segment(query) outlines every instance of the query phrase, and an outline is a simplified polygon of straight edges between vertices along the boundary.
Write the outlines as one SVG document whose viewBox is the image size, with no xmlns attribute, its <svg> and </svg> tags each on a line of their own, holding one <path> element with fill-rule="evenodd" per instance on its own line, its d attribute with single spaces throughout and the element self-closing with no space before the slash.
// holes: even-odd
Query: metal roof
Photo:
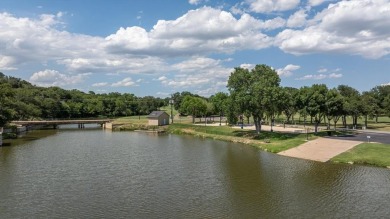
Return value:
<svg viewBox="0 0 390 219">
<path fill-rule="evenodd" d="M 165 111 L 154 111 L 148 115 L 147 118 L 159 118 L 161 115 L 166 114 L 169 116 Z"/>
</svg>

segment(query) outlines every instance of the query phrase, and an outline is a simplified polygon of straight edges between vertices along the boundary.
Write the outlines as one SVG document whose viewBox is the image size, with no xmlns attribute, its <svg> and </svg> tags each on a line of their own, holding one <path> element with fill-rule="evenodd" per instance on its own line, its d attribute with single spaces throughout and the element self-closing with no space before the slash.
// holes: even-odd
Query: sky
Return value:
<svg viewBox="0 0 390 219">
<path fill-rule="evenodd" d="M 65 89 L 77 89 L 85 92 L 106 93 L 112 92 L 131 93 L 140 96 L 168 97 L 175 92 L 187 91 L 207 97 L 220 91 L 227 92 L 227 81 L 235 67 L 252 68 L 257 64 L 266 64 L 276 70 L 280 77 L 282 86 L 297 87 L 325 84 L 330 88 L 343 84 L 353 87 L 360 91 L 367 91 L 376 86 L 390 83 L 390 0 L 226 0 L 10 0 L 0 0 L 0 72 L 10 76 L 18 77 L 40 86 L 58 86 Z"/>
</svg>

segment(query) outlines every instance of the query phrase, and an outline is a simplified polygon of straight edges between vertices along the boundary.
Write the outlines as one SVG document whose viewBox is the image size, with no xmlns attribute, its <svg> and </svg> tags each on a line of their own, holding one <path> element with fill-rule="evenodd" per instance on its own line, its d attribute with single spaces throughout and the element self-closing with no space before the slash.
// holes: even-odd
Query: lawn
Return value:
<svg viewBox="0 0 390 219">
<path fill-rule="evenodd" d="M 268 151 L 275 153 L 297 146 L 305 142 L 306 138 L 306 134 L 282 133 L 264 131 L 263 130 L 259 136 L 255 131 L 249 130 L 245 130 L 237 129 L 227 126 L 199 126 L 188 124 L 180 124 L 176 123 L 169 126 L 169 132 L 179 134 L 189 134 L 201 137 L 208 138 L 212 138 L 218 140 L 222 140 L 234 142 L 243 143 L 257 147 L 262 149 Z M 315 136 L 311 136 L 311 139 L 316 138 Z"/>
<path fill-rule="evenodd" d="M 362 143 L 354 148 L 335 157 L 330 160 L 334 162 L 347 163 L 351 163 L 351 162 L 359 164 L 365 164 L 386 167 L 390 166 L 390 144 L 368 143 Z"/>
</svg>

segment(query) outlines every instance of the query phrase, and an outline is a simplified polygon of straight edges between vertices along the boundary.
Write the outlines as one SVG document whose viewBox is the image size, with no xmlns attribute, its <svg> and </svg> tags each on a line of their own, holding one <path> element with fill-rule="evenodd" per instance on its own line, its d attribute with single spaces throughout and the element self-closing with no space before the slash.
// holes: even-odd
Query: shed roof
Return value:
<svg viewBox="0 0 390 219">
<path fill-rule="evenodd" d="M 148 115 L 147 118 L 151 118 L 151 119 L 155 118 L 159 118 L 161 115 L 166 114 L 169 116 L 165 111 L 154 111 Z"/>
</svg>

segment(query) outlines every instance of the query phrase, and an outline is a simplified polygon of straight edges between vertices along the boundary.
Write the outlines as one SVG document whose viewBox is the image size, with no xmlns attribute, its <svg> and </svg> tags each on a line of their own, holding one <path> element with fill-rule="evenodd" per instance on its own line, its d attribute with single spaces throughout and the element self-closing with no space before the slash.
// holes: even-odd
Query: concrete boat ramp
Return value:
<svg viewBox="0 0 390 219">
<path fill-rule="evenodd" d="M 320 138 L 313 140 L 309 141 L 297 147 L 289 149 L 285 151 L 279 152 L 278 154 L 285 156 L 293 157 L 316 161 L 325 162 L 329 160 L 335 156 L 355 147 L 357 145 L 363 143 L 360 141 L 350 141 L 338 139 L 326 138 Z"/>
</svg>

